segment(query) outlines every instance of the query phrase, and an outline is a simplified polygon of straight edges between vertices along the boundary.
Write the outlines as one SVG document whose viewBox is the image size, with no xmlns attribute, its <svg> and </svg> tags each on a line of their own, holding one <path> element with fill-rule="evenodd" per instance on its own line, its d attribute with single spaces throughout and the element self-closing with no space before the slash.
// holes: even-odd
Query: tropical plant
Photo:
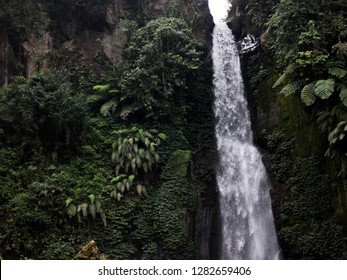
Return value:
<svg viewBox="0 0 347 280">
<path fill-rule="evenodd" d="M 81 223 L 83 218 L 87 218 L 89 215 L 95 220 L 97 214 L 99 214 L 102 220 L 105 227 L 107 225 L 107 221 L 106 216 L 104 211 L 101 207 L 101 203 L 96 197 L 94 194 L 90 194 L 88 197 L 90 201 L 82 203 L 76 205 L 71 197 L 70 199 L 70 197 L 66 199 L 66 212 L 70 218 L 77 216 L 78 222 L 80 222 Z"/>
<path fill-rule="evenodd" d="M 152 170 L 153 165 L 158 162 L 160 158 L 158 153 L 156 153 L 156 147 L 161 144 L 161 140 L 166 140 L 166 135 L 153 130 L 146 131 L 137 127 L 132 127 L 131 129 L 119 130 L 112 133 L 118 139 L 113 144 L 113 149 L 112 158 L 116 165 L 116 175 L 118 176 L 122 170 L 126 174 L 130 171 L 134 174 L 138 175 L 142 172 L 145 174 Z"/>
<path fill-rule="evenodd" d="M 261 28 L 265 28 L 268 21 L 274 12 L 274 11 L 279 0 L 262 0 L 258 1 L 254 0 L 249 0 L 246 7 L 247 14 L 249 15 L 254 25 Z"/>
<path fill-rule="evenodd" d="M 26 150 L 28 155 L 37 150 L 37 146 L 49 153 L 61 154 L 67 150 L 75 150 L 79 146 L 81 134 L 86 126 L 86 108 L 84 99 L 82 95 L 73 93 L 71 89 L 71 85 L 66 79 L 63 73 L 55 72 L 42 72 L 27 79 L 23 77 L 16 78 L 11 84 L 0 91 L 0 127 L 4 132 L 7 138 L 11 138 L 11 143 L 16 144 L 21 143 Z"/>
<path fill-rule="evenodd" d="M 135 182 L 137 183 L 136 187 L 137 193 L 141 196 L 142 194 L 147 195 L 146 189 L 143 183 L 148 181 L 148 177 L 151 173 L 155 165 L 159 163 L 160 157 L 156 150 L 157 146 L 159 146 L 162 140 L 166 140 L 166 134 L 160 133 L 153 129 L 147 131 L 141 128 L 135 126 L 130 129 L 119 130 L 112 133 L 116 140 L 113 144 L 112 160 L 115 162 L 115 172 L 117 177 L 111 179 L 111 183 L 116 183 L 116 189 L 110 194 L 119 201 L 126 190 L 130 190 L 131 186 L 133 186 Z"/>
<path fill-rule="evenodd" d="M 101 112 L 104 116 L 108 116 L 116 112 L 121 119 L 125 120 L 137 113 L 144 117 L 175 115 L 182 110 L 183 106 L 179 106 L 184 100 L 188 77 L 201 67 L 202 63 L 202 46 L 194 38 L 191 30 L 184 20 L 175 18 L 160 18 L 150 22 L 145 26 L 135 31 L 132 36 L 125 50 L 124 61 L 120 77 L 115 84 L 109 85 L 99 85 L 94 88 L 101 92 L 106 92 L 113 95 L 101 108 Z"/>
</svg>

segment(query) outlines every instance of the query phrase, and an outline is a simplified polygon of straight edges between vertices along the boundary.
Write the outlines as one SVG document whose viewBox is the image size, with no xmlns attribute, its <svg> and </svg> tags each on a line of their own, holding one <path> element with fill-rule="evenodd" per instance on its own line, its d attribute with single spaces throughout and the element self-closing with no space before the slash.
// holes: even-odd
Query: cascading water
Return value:
<svg viewBox="0 0 347 280">
<path fill-rule="evenodd" d="M 267 176 L 260 154 L 253 144 L 250 117 L 246 100 L 237 46 L 232 33 L 224 21 L 228 12 L 229 7 L 228 0 L 210 0 L 209 4 L 211 12 L 215 22 L 213 37 L 214 90 L 215 99 L 214 108 L 216 123 L 215 131 L 219 156 L 219 163 L 217 171 L 217 183 L 219 188 L 221 219 L 221 250 L 220 255 L 221 259 L 278 259 L 280 250 L 278 243 L 274 225 L 269 192 L 270 185 Z"/>
</svg>

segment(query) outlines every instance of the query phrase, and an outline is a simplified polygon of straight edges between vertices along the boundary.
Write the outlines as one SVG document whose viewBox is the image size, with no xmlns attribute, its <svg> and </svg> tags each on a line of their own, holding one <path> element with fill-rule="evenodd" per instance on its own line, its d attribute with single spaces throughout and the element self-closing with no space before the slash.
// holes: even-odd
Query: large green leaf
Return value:
<svg viewBox="0 0 347 280">
<path fill-rule="evenodd" d="M 339 86 L 340 92 L 339 96 L 344 105 L 347 107 L 347 87 L 345 86 L 341 86 L 340 88 Z"/>
<path fill-rule="evenodd" d="M 113 99 L 107 102 L 103 105 L 102 105 L 100 109 L 100 113 L 104 116 L 111 116 L 114 111 L 116 110 L 118 103 L 116 99 Z"/>
<path fill-rule="evenodd" d="M 328 79 L 326 80 L 320 80 L 316 82 L 315 87 L 315 94 L 322 99 L 327 99 L 333 94 L 335 85 L 335 80 L 333 79 Z"/>
<path fill-rule="evenodd" d="M 97 211 L 96 210 L 96 206 L 93 204 L 89 204 L 89 212 L 93 218 L 94 219 L 95 219 Z"/>
<path fill-rule="evenodd" d="M 279 86 L 283 85 L 287 83 L 290 75 L 294 72 L 296 68 L 293 64 L 289 64 L 285 71 L 284 72 L 280 77 L 275 83 L 273 86 L 273 88 L 275 88 Z"/>
<path fill-rule="evenodd" d="M 346 66 L 345 68 L 345 64 L 343 61 L 337 60 L 339 61 L 329 61 L 326 66 L 327 66 L 329 74 L 330 74 L 336 77 L 341 78 L 345 77 L 347 73 Z"/>
<path fill-rule="evenodd" d="M 301 87 L 303 83 L 303 81 L 301 80 L 299 80 L 286 85 L 280 92 L 280 93 L 285 95 L 285 97 L 287 97 L 293 94 L 298 91 Z"/>
<path fill-rule="evenodd" d="M 129 181 L 132 182 L 134 181 L 132 180 L 134 180 L 136 176 L 134 175 L 130 175 L 128 178 Z"/>
<path fill-rule="evenodd" d="M 98 90 L 96 91 L 104 92 L 110 89 L 110 84 L 105 84 L 107 85 L 95 85 L 93 88 L 93 90 Z"/>
<path fill-rule="evenodd" d="M 72 198 L 67 198 L 66 201 L 66 207 L 68 207 L 73 200 Z"/>
<path fill-rule="evenodd" d="M 330 74 L 336 77 L 341 78 L 345 77 L 347 73 L 347 70 L 337 67 L 332 67 L 328 69 L 329 74 Z"/>
<path fill-rule="evenodd" d="M 91 203 L 93 204 L 95 200 L 95 195 L 94 194 L 90 194 L 88 197 L 89 197 Z"/>
<path fill-rule="evenodd" d="M 303 103 L 307 106 L 313 105 L 316 99 L 316 97 L 314 94 L 315 85 L 314 83 L 310 83 L 306 85 L 305 85 L 301 92 L 301 99 Z"/>
<path fill-rule="evenodd" d="M 84 217 L 87 217 L 88 213 L 87 208 L 88 210 L 88 204 L 86 203 L 84 203 L 80 205 L 81 210 Z"/>
<path fill-rule="evenodd" d="M 76 206 L 72 203 L 70 203 L 66 209 L 66 211 L 70 218 L 76 215 L 77 211 L 77 210 Z"/>
</svg>

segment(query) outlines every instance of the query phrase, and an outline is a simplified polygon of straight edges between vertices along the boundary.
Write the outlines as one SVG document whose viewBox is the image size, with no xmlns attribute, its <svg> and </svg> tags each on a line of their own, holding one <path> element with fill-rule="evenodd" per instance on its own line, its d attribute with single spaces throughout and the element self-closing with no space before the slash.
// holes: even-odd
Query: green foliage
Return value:
<svg viewBox="0 0 347 280">
<path fill-rule="evenodd" d="M 329 74 L 338 78 L 340 78 L 340 79 L 345 77 L 347 73 L 347 70 L 343 68 L 345 68 L 345 64 L 343 61 L 339 60 L 335 61 L 329 61 L 327 64 L 327 66 Z"/>
<path fill-rule="evenodd" d="M 265 26 L 274 11 L 274 8 L 279 1 L 277 0 L 263 0 L 261 1 L 249 0 L 248 3 L 246 7 L 247 13 L 250 17 L 254 25 L 260 28 L 265 28 Z"/>
<path fill-rule="evenodd" d="M 124 65 L 114 65 L 98 52 L 91 61 L 81 63 L 79 54 L 64 50 L 56 50 L 49 55 L 51 66 L 62 67 L 67 71 L 42 72 L 29 78 L 17 78 L 0 92 L 0 220 L 0 240 L 1 254 L 7 259 L 71 259 L 88 240 L 95 239 L 102 250 L 112 259 L 171 259 L 196 258 L 200 231 L 201 197 L 206 181 L 214 191 L 213 169 L 210 162 L 198 163 L 194 171 L 190 164 L 195 159 L 192 150 L 200 152 L 200 158 L 204 158 L 204 151 L 213 146 L 213 121 L 211 110 L 211 78 L 210 65 L 202 65 L 203 48 L 193 37 L 190 27 L 181 19 L 168 18 L 155 20 L 140 28 L 130 20 L 121 27 L 130 39 L 124 55 Z M 90 18 L 87 28 L 96 29 L 94 17 L 85 17 L 91 11 L 99 10 L 111 1 L 100 1 L 91 7 L 93 1 L 66 0 L 62 1 L 45 1 L 39 9 L 53 16 L 52 27 L 57 32 L 62 14 L 67 23 L 71 17 L 79 23 L 86 18 Z M 189 20 L 193 24 L 197 16 L 197 1 L 188 4 L 193 8 L 189 13 L 193 15 Z M 195 180 L 193 170 L 199 179 L 204 178 L 204 184 Z M 135 125 L 128 120 L 142 122 L 141 128 Z M 185 17 L 188 13 L 188 9 L 179 11 Z M 8 31 L 18 27 L 8 25 Z M 26 19 L 14 23 L 21 25 Z M 0 25 L 6 20 L 1 17 Z M 27 28 L 20 27 L 20 33 Z"/>
<path fill-rule="evenodd" d="M 177 0 L 170 0 L 168 4 L 167 5 L 167 10 L 169 17 L 172 17 L 179 18 L 180 14 L 179 3 L 178 4 Z"/>
<path fill-rule="evenodd" d="M 132 35 L 125 51 L 125 60 L 119 82 L 111 87 L 112 89 L 120 92 L 108 102 L 103 105 L 101 111 L 103 115 L 109 115 L 117 111 L 121 119 L 126 120 L 135 114 L 144 117 L 151 117 L 161 115 L 170 115 L 174 116 L 183 107 L 177 106 L 184 102 L 185 95 L 183 94 L 186 87 L 188 77 L 198 69 L 202 65 L 201 56 L 201 46 L 193 37 L 191 30 L 183 20 L 174 18 L 160 18 L 150 22 L 145 26 L 135 31 Z M 108 85 L 106 85 L 96 88 L 106 90 Z"/>
<path fill-rule="evenodd" d="M 283 254 L 286 259 L 340 259 L 346 257 L 347 241 L 344 235 L 343 228 L 337 222 L 334 217 L 334 209 L 333 204 L 335 192 L 333 183 L 337 179 L 322 172 L 322 166 L 319 158 L 312 156 L 307 158 L 299 157 L 294 150 L 291 142 L 283 142 L 281 135 L 276 134 L 270 135 L 265 135 L 266 142 L 272 147 L 271 166 L 272 171 L 277 181 L 283 183 L 281 208 L 279 210 L 279 217 L 277 217 L 277 222 L 279 229 L 279 239 L 282 245 Z"/>
<path fill-rule="evenodd" d="M 36 153 L 41 147 L 46 152 L 52 152 L 62 154 L 68 150 L 73 150 L 77 148 L 82 133 L 85 127 L 86 119 L 86 109 L 84 100 L 82 96 L 72 92 L 70 83 L 64 78 L 63 73 L 45 72 L 32 77 L 28 79 L 21 77 L 17 78 L 14 82 L 0 91 L 0 128 L 5 132 L 4 142 L 9 142 L 13 144 L 21 143 L 26 151 L 27 155 L 30 155 L 30 150 Z"/>
<path fill-rule="evenodd" d="M 347 87 L 343 86 L 340 87 L 340 92 L 339 96 L 343 104 L 343 105 L 347 107 Z"/>
<path fill-rule="evenodd" d="M 327 99 L 332 95 L 334 91 L 335 81 L 334 79 L 328 79 L 326 80 L 320 80 L 316 82 L 315 87 L 315 94 L 322 99 Z"/>
<path fill-rule="evenodd" d="M 160 157 L 158 153 L 156 153 L 156 148 L 161 142 L 160 138 L 156 135 L 158 131 L 154 130 L 146 131 L 137 127 L 132 127 L 131 129 L 119 130 L 112 133 L 115 137 L 117 141 L 113 143 L 113 149 L 112 158 L 116 164 L 116 173 L 117 177 L 123 171 L 126 175 L 130 172 L 137 175 L 142 172 L 145 174 L 151 171 L 154 164 L 159 162 Z M 161 134 L 162 138 L 165 134 Z"/>
<path fill-rule="evenodd" d="M 159 163 L 160 157 L 156 150 L 157 146 L 161 144 L 161 139 L 166 138 L 166 134 L 160 133 L 153 129 L 147 131 L 135 126 L 130 129 L 119 130 L 112 133 L 116 140 L 113 144 L 112 160 L 116 163 L 115 172 L 117 177 L 111 180 L 111 182 L 116 183 L 116 189 L 111 192 L 111 196 L 115 198 L 119 201 L 124 194 L 125 190 L 129 191 L 132 185 L 134 185 L 137 181 L 136 189 L 139 196 L 143 194 L 147 196 L 147 191 L 145 186 L 140 182 L 148 182 L 149 175 L 153 172 L 155 164 Z"/>
<path fill-rule="evenodd" d="M 301 259 L 309 260 L 334 259 L 346 259 L 346 242 L 342 227 L 337 225 L 335 219 L 330 219 L 322 222 L 316 222 L 309 225 L 305 224 L 297 224 L 291 227 L 285 227 L 280 230 L 279 235 L 280 240 L 285 240 L 284 246 L 284 254 L 294 260 Z"/>
<path fill-rule="evenodd" d="M 291 75 L 295 72 L 296 68 L 297 67 L 293 64 L 289 64 L 283 74 L 281 75 L 273 86 L 273 88 L 284 85 L 290 81 L 290 79 Z"/>
<path fill-rule="evenodd" d="M 158 199 L 155 205 L 156 211 L 161 214 L 155 216 L 154 225 L 157 229 L 156 233 L 161 242 L 163 259 L 175 259 L 180 255 L 184 258 L 191 258 L 194 254 L 195 249 L 193 243 L 187 239 L 189 232 L 194 224 L 194 218 L 192 219 L 192 212 L 199 207 L 199 199 L 200 187 L 186 179 L 190 155 L 190 151 L 183 151 L 179 150 L 174 152 L 163 172 L 162 177 L 163 182 L 158 192 Z M 182 159 L 177 156 L 181 154 L 185 154 Z M 194 235 L 192 238 L 196 238 Z"/>
<path fill-rule="evenodd" d="M 288 84 L 285 87 L 284 86 L 280 92 L 282 95 L 283 93 L 285 97 L 287 97 L 293 94 L 298 91 L 301 87 L 303 83 L 302 79 Z"/>
<path fill-rule="evenodd" d="M 330 14 L 329 8 L 325 1 L 317 1 L 313 4 L 312 2 L 304 2 L 296 0 L 282 0 L 275 6 L 275 11 L 267 23 L 268 29 L 273 38 L 272 46 L 275 50 L 279 65 L 283 66 L 295 58 L 295 54 L 301 51 L 303 56 L 309 55 L 309 59 L 317 59 L 304 51 L 312 51 L 312 48 L 318 47 L 322 50 L 325 46 L 327 40 L 331 33 L 332 25 L 323 19 L 318 23 L 314 20 L 323 14 L 323 10 L 328 18 Z M 321 59 L 319 59 L 312 64 L 319 63 Z"/>
<path fill-rule="evenodd" d="M 262 121 L 264 113 L 268 119 L 267 125 L 272 133 L 263 135 L 260 139 L 270 151 L 269 159 L 274 182 L 273 195 L 274 206 L 273 206 L 280 243 L 286 259 L 345 259 L 347 250 L 346 229 L 346 218 L 344 182 L 347 170 L 347 156 L 345 130 L 347 120 L 346 97 L 346 50 L 345 46 L 346 14 L 342 9 L 333 8 L 330 1 L 312 1 L 282 0 L 266 14 L 260 15 L 261 6 L 268 1 L 249 1 L 251 6 L 259 14 L 254 19 L 264 32 L 264 23 L 269 29 L 263 33 L 264 41 L 261 58 L 251 55 L 252 72 L 248 70 L 250 78 L 259 76 L 264 77 L 257 84 L 252 81 L 251 90 L 253 91 L 258 115 Z M 284 95 L 275 95 L 270 85 L 272 83 L 274 89 L 278 88 Z M 282 71 L 282 75 L 273 83 L 273 78 L 278 71 Z M 298 101 L 298 94 L 303 103 L 310 108 L 303 108 Z M 317 119 L 318 128 L 314 125 Z M 262 76 L 267 71 L 268 76 Z M 260 121 L 260 126 L 265 125 Z"/>
<path fill-rule="evenodd" d="M 72 198 L 67 198 L 66 201 L 66 212 L 70 218 L 75 217 L 77 217 L 79 223 L 82 223 L 82 219 L 87 219 L 89 215 L 95 220 L 97 214 L 99 214 L 101 219 L 102 220 L 105 227 L 107 226 L 107 221 L 106 216 L 103 209 L 101 207 L 100 197 L 99 196 L 97 201 L 95 201 L 95 196 L 96 195 L 92 194 L 87 197 L 89 197 L 89 201 L 76 205 L 73 200 Z"/>
<path fill-rule="evenodd" d="M 307 106 L 313 105 L 316 99 L 315 94 L 315 85 L 314 83 L 310 83 L 306 85 L 302 88 L 301 95 L 301 99 L 303 103 Z"/>
<path fill-rule="evenodd" d="M 188 151 L 178 150 L 173 153 L 173 154 L 168 163 L 170 165 L 171 171 L 172 172 L 177 174 L 177 176 L 182 177 L 186 177 L 188 169 L 187 168 L 191 160 L 192 155 L 192 151 L 186 150 Z"/>
<path fill-rule="evenodd" d="M 25 36 L 25 31 L 30 31 L 39 32 L 45 30 L 48 26 L 50 20 L 48 14 L 48 7 L 46 1 L 27 1 L 23 6 L 23 2 L 18 0 L 13 0 L 9 1 L 5 0 L 1 0 L 0 3 L 1 7 L 0 12 L 0 29 L 4 31 L 11 32 L 12 35 L 17 34 L 21 34 Z"/>
</svg>

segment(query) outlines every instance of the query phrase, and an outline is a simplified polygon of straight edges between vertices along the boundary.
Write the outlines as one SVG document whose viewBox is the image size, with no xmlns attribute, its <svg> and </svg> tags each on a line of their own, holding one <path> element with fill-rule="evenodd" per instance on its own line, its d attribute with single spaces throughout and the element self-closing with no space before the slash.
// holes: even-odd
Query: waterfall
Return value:
<svg viewBox="0 0 347 280">
<path fill-rule="evenodd" d="M 220 255 L 221 259 L 277 259 L 280 251 L 273 221 L 273 216 L 271 207 L 270 186 L 266 171 L 264 167 L 260 153 L 253 144 L 253 138 L 251 128 L 250 116 L 245 95 L 238 51 L 234 36 L 224 21 L 215 19 L 215 25 L 213 39 L 214 91 L 215 98 L 214 109 L 216 122 L 215 131 L 217 142 L 219 161 L 217 169 L 217 185 L 218 183 L 221 223 L 221 250 Z M 210 7 L 214 1 L 218 0 L 210 0 Z"/>
</svg>

